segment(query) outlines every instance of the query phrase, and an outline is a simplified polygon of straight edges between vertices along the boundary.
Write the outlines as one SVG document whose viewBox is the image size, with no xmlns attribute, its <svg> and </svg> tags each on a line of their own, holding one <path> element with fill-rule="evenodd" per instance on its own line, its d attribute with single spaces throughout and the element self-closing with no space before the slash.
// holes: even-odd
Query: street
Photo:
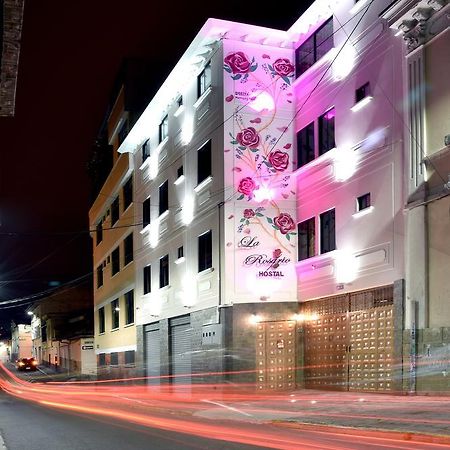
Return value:
<svg viewBox="0 0 450 450">
<path fill-rule="evenodd" d="M 93 384 L 28 382 L 34 374 L 26 373 L 17 378 L 15 373 L 1 365 L 0 384 L 3 390 L 0 394 L 0 434 L 7 450 L 62 449 L 144 449 L 247 449 L 254 448 L 299 449 L 367 449 L 388 448 L 427 449 L 448 448 L 448 443 L 437 440 L 421 442 L 412 436 L 365 429 L 328 428 L 273 422 L 282 418 L 283 405 L 282 396 L 256 401 L 256 397 L 220 396 L 205 388 L 197 395 L 180 392 L 157 392 L 145 386 L 133 386 L 107 383 L 103 385 Z"/>
</svg>

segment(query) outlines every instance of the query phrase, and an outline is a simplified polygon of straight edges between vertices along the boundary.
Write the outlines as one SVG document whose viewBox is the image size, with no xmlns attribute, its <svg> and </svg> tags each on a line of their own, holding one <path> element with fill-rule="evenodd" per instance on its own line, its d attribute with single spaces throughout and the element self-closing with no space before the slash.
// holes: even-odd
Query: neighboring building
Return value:
<svg viewBox="0 0 450 450">
<path fill-rule="evenodd" d="M 72 286 L 65 286 L 57 289 L 49 295 L 34 303 L 28 310 L 31 315 L 32 354 L 37 359 L 39 364 L 49 366 L 57 370 L 75 376 L 96 375 L 96 368 L 93 329 L 93 304 L 91 280 L 90 277 L 86 282 Z"/>
<path fill-rule="evenodd" d="M 14 116 L 15 100 L 21 37 L 23 16 L 24 0 L 0 0 L 0 116 Z"/>
<path fill-rule="evenodd" d="M 390 27 L 399 35 L 398 39 L 404 42 L 404 62 L 406 107 L 404 118 L 406 141 L 405 149 L 407 192 L 406 214 L 407 224 L 406 260 L 405 347 L 405 389 L 418 392 L 437 391 L 449 391 L 450 381 L 447 375 L 450 368 L 450 305 L 449 301 L 450 285 L 449 271 L 450 263 L 450 223 L 449 219 L 450 195 L 450 87 L 448 81 L 450 74 L 450 6 L 448 0 L 408 1 L 394 1 L 384 13 Z"/>
<path fill-rule="evenodd" d="M 89 220 L 93 238 L 95 337 L 95 347 L 99 377 L 119 378 L 134 375 L 136 343 L 134 292 L 135 278 L 134 260 L 135 256 L 136 215 L 134 196 L 134 163 L 132 154 L 121 154 L 117 151 L 142 111 L 142 103 L 147 97 L 145 89 L 139 89 L 145 79 L 145 65 L 136 61 L 131 60 L 125 62 L 116 81 L 104 125 L 106 131 L 108 143 L 112 148 L 113 156 L 113 166 L 89 212 Z"/>
<path fill-rule="evenodd" d="M 11 347 L 10 360 L 13 362 L 20 358 L 32 356 L 32 348 L 31 329 L 31 325 L 27 324 L 15 324 L 13 321 L 11 324 Z"/>
</svg>

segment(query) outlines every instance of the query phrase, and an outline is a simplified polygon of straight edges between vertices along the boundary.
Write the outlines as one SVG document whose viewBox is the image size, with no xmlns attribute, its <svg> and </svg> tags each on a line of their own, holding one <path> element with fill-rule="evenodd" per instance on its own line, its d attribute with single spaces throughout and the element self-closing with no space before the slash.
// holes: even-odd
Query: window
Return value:
<svg viewBox="0 0 450 450">
<path fill-rule="evenodd" d="M 125 363 L 126 365 L 130 365 L 135 364 L 135 351 L 133 350 L 129 350 L 131 351 L 125 351 Z"/>
<path fill-rule="evenodd" d="M 313 217 L 298 224 L 298 260 L 300 261 L 311 257 L 315 255 L 315 218 Z"/>
<path fill-rule="evenodd" d="M 96 229 L 96 245 L 98 245 L 102 242 L 103 238 L 103 234 L 102 221 L 101 221 L 97 224 Z"/>
<path fill-rule="evenodd" d="M 113 365 L 116 366 L 119 364 L 118 359 L 118 352 L 112 352 L 110 355 L 110 365 L 113 366 Z"/>
<path fill-rule="evenodd" d="M 331 18 L 326 22 L 312 35 L 301 45 L 297 48 L 295 53 L 296 61 L 296 76 L 298 77 L 311 67 L 316 62 L 322 58 L 327 52 L 333 48 L 333 18 Z"/>
<path fill-rule="evenodd" d="M 182 177 L 180 176 L 184 175 L 184 171 L 183 166 L 179 166 L 181 167 L 178 167 L 177 172 L 177 178 Z"/>
<path fill-rule="evenodd" d="M 119 197 L 115 197 L 117 198 L 112 202 L 111 207 L 111 224 L 114 225 L 119 219 Z"/>
<path fill-rule="evenodd" d="M 124 296 L 125 302 L 125 324 L 128 325 L 134 323 L 134 292 L 135 291 L 131 290 L 127 292 L 126 292 Z"/>
<path fill-rule="evenodd" d="M 143 228 L 150 224 L 151 218 L 150 199 L 150 197 L 143 201 Z"/>
<path fill-rule="evenodd" d="M 97 268 L 96 270 L 97 274 L 97 288 L 101 288 L 99 287 L 103 286 L 103 264 L 101 263 Z"/>
<path fill-rule="evenodd" d="M 182 105 L 183 107 L 183 97 L 181 96 L 179 96 L 176 102 L 177 102 L 177 106 L 179 109 Z"/>
<path fill-rule="evenodd" d="M 368 82 L 366 83 L 357 89 L 356 88 L 355 95 L 355 103 L 357 103 L 359 102 L 370 95 L 370 83 Z"/>
<path fill-rule="evenodd" d="M 180 258 L 184 257 L 184 251 L 183 246 L 180 246 L 177 251 L 177 257 Z"/>
<path fill-rule="evenodd" d="M 161 122 L 159 126 L 159 143 L 160 143 L 165 140 L 166 137 L 168 137 L 168 115 L 166 115 Z"/>
<path fill-rule="evenodd" d="M 112 322 L 111 320 L 112 326 L 110 328 L 115 329 L 119 328 L 119 313 L 120 315 L 119 301 L 120 300 L 116 299 L 111 302 L 111 316 Z"/>
<path fill-rule="evenodd" d="M 212 267 L 212 231 L 210 230 L 203 234 L 198 237 L 198 270 L 199 272 L 203 271 Z"/>
<path fill-rule="evenodd" d="M 99 329 L 99 334 L 101 334 L 105 332 L 105 312 L 104 307 L 100 307 L 98 311 Z"/>
<path fill-rule="evenodd" d="M 159 283 L 159 287 L 162 288 L 169 285 L 169 257 L 170 256 L 166 255 L 164 257 L 160 258 L 160 266 Z"/>
<path fill-rule="evenodd" d="M 159 188 L 159 215 L 163 214 L 164 212 L 168 210 L 168 181 L 166 180 Z"/>
<path fill-rule="evenodd" d="M 123 210 L 125 211 L 132 202 L 133 200 L 133 181 L 131 176 L 124 185 L 123 188 Z"/>
<path fill-rule="evenodd" d="M 119 272 L 120 270 L 120 250 L 118 246 L 111 254 L 111 270 L 112 276 Z"/>
<path fill-rule="evenodd" d="M 320 214 L 320 254 L 326 253 L 332 251 L 336 249 L 335 234 L 335 210 L 333 209 Z"/>
<path fill-rule="evenodd" d="M 146 140 L 143 145 L 142 148 L 142 162 L 146 161 L 147 157 L 148 159 L 150 155 L 150 145 L 149 140 Z"/>
<path fill-rule="evenodd" d="M 128 133 L 128 119 L 124 121 L 118 133 L 118 145 L 120 146 L 125 139 Z"/>
<path fill-rule="evenodd" d="M 199 184 L 211 175 L 211 140 L 210 140 L 198 150 L 197 155 L 198 168 L 197 173 L 197 183 Z"/>
<path fill-rule="evenodd" d="M 150 265 L 143 267 L 143 281 L 144 295 L 150 293 L 151 291 L 151 265 Z"/>
<path fill-rule="evenodd" d="M 370 207 L 371 205 L 371 200 L 370 193 L 367 193 L 363 195 L 358 197 L 357 200 L 357 211 L 361 211 Z"/>
<path fill-rule="evenodd" d="M 319 121 L 318 125 L 319 129 L 319 155 L 322 155 L 335 147 L 335 110 L 336 109 L 332 108 L 319 117 Z"/>
<path fill-rule="evenodd" d="M 133 232 L 124 239 L 124 263 L 125 267 L 128 264 L 133 261 Z"/>
<path fill-rule="evenodd" d="M 105 366 L 106 364 L 106 354 L 104 353 L 100 353 L 98 356 L 98 366 Z"/>
<path fill-rule="evenodd" d="M 315 154 L 314 129 L 314 122 L 312 122 L 297 133 L 297 168 L 301 167 L 310 162 L 314 160 Z"/>
<path fill-rule="evenodd" d="M 205 67 L 203 71 L 198 75 L 197 82 L 198 94 L 198 98 L 202 96 L 210 86 L 211 84 L 211 64 L 212 63 L 208 62 Z"/>
</svg>

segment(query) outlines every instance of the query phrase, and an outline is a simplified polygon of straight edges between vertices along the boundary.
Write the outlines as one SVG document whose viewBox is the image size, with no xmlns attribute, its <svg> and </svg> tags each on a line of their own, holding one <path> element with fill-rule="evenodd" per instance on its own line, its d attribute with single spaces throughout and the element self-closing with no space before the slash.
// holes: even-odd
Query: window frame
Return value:
<svg viewBox="0 0 450 450">
<path fill-rule="evenodd" d="M 296 136 L 297 140 L 297 169 L 302 167 L 311 162 L 316 158 L 316 149 L 315 126 L 315 120 L 306 125 L 301 129 L 297 132 Z M 304 147 L 301 145 L 300 141 L 303 135 L 305 136 L 305 140 L 309 143 L 310 137 L 311 129 L 312 131 L 312 148 L 308 148 L 308 152 L 306 153 L 302 151 Z M 301 155 L 306 155 L 306 158 L 301 158 Z M 312 160 L 310 158 L 312 154 Z"/>
<path fill-rule="evenodd" d="M 336 220 L 335 207 L 324 212 L 319 215 L 319 220 L 320 234 L 319 238 L 320 242 L 320 254 L 324 254 L 336 250 Z M 325 220 L 329 215 L 331 220 L 328 232 L 327 234 L 325 228 L 326 225 Z"/>
<path fill-rule="evenodd" d="M 151 264 L 150 264 L 143 267 L 143 295 L 145 295 L 151 293 L 152 289 L 152 275 Z"/>
<path fill-rule="evenodd" d="M 159 206 L 158 204 L 159 216 L 160 216 L 164 213 L 169 210 L 169 185 L 168 180 L 165 180 L 159 187 L 158 191 L 159 195 Z"/>
<path fill-rule="evenodd" d="M 119 221 L 120 217 L 120 207 L 119 196 L 116 196 L 116 197 L 111 204 L 110 208 L 111 220 L 111 226 L 113 226 Z"/>
<path fill-rule="evenodd" d="M 97 224 L 96 227 L 96 246 L 98 246 L 103 240 L 103 224 L 101 219 Z"/>
<path fill-rule="evenodd" d="M 120 328 L 120 303 L 118 298 L 117 298 L 111 301 L 111 330 L 116 330 Z M 117 324 L 117 326 L 113 326 Z"/>
<path fill-rule="evenodd" d="M 142 205 L 142 225 L 144 229 L 147 226 L 151 223 L 151 197 L 147 197 L 149 198 L 145 199 Z"/>
<path fill-rule="evenodd" d="M 170 280 L 169 259 L 169 255 L 167 254 L 160 258 L 159 263 L 160 267 L 159 268 L 159 289 L 169 286 Z"/>
<path fill-rule="evenodd" d="M 166 114 L 161 121 L 159 125 L 159 144 L 163 142 L 168 136 L 168 114 Z"/>
<path fill-rule="evenodd" d="M 357 199 L 356 200 L 356 211 L 358 212 L 363 211 L 371 207 L 372 205 L 371 197 L 371 193 L 369 192 L 355 198 Z M 367 204 L 367 200 L 368 198 L 368 202 Z"/>
<path fill-rule="evenodd" d="M 198 236 L 198 271 L 199 273 L 212 268 L 213 266 L 213 260 L 212 237 L 212 231 L 211 229 Z"/>
<path fill-rule="evenodd" d="M 113 276 L 120 272 L 120 246 L 117 246 L 111 253 L 111 276 Z M 117 260 L 116 257 L 116 253 L 117 255 Z M 118 268 L 117 269 L 117 270 L 114 269 Z"/>
<path fill-rule="evenodd" d="M 131 233 L 125 237 L 123 242 L 124 248 L 124 267 L 133 262 L 134 258 L 134 248 L 133 237 L 133 233 Z"/>
<path fill-rule="evenodd" d="M 126 181 L 122 187 L 123 205 L 123 211 L 125 211 L 133 202 L 133 176 L 131 175 L 127 181 Z"/>
<path fill-rule="evenodd" d="M 205 65 L 202 71 L 201 71 L 197 77 L 197 98 L 199 98 L 211 87 L 212 83 L 212 78 L 211 61 L 208 61 Z M 209 81 L 208 79 L 209 76 Z"/>
<path fill-rule="evenodd" d="M 142 148 L 142 163 L 144 163 L 150 156 L 150 140 L 148 139 L 143 143 Z"/>
<path fill-rule="evenodd" d="M 97 284 L 96 282 L 97 289 L 98 289 L 103 286 L 104 282 L 103 271 L 103 262 L 97 266 L 96 270 Z"/>
<path fill-rule="evenodd" d="M 336 110 L 334 106 L 327 109 L 323 114 L 318 117 L 318 157 L 319 157 L 336 147 L 335 134 L 336 126 L 335 122 Z M 326 116 L 332 113 L 332 116 L 328 118 Z"/>
<path fill-rule="evenodd" d="M 105 313 L 105 309 L 104 307 L 100 307 L 98 310 L 98 319 L 99 323 L 98 328 L 99 335 L 105 333 L 106 327 Z"/>
<path fill-rule="evenodd" d="M 199 185 L 208 178 L 212 176 L 212 143 L 211 138 L 201 146 L 197 151 L 197 185 Z"/>
<path fill-rule="evenodd" d="M 135 312 L 134 291 L 132 288 L 129 292 L 128 290 L 124 295 L 125 311 L 125 325 L 131 325 L 135 323 Z"/>
<path fill-rule="evenodd" d="M 297 227 L 298 245 L 298 261 L 303 261 L 312 257 L 316 256 L 316 218 L 317 217 L 313 216 L 298 223 Z M 301 230 L 302 225 L 306 225 L 306 244 L 302 246 L 302 238 L 303 234 Z M 302 252 L 302 248 L 306 249 L 305 253 Z M 312 245 L 310 244 L 312 240 Z"/>
<path fill-rule="evenodd" d="M 119 366 L 119 352 L 111 352 L 110 355 L 110 366 Z M 113 356 L 114 354 L 114 358 Z M 113 361 L 114 359 L 114 363 Z"/>
</svg>

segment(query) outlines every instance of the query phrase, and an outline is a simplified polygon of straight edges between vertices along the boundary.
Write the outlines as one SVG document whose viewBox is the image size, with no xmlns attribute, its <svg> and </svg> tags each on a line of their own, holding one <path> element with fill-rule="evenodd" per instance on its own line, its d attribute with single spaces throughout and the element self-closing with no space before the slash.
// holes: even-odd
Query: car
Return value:
<svg viewBox="0 0 450 450">
<path fill-rule="evenodd" d="M 37 370 L 38 366 L 38 364 L 37 360 L 33 357 L 25 357 L 18 359 L 16 362 L 16 366 L 17 370 L 22 371 L 30 370 L 33 371 Z"/>
</svg>

